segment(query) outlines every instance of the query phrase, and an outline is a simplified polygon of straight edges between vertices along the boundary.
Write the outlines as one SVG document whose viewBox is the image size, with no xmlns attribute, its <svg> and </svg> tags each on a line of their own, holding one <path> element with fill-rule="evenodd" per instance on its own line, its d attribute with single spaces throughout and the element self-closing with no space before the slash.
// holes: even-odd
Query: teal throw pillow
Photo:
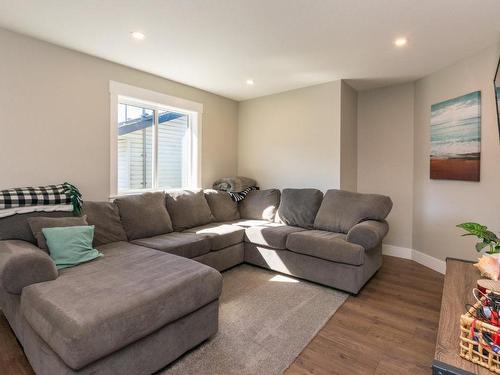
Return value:
<svg viewBox="0 0 500 375">
<path fill-rule="evenodd" d="M 51 257 L 54 261 L 58 269 L 68 268 L 101 257 L 102 253 L 92 247 L 94 232 L 94 225 L 89 226 L 79 226 L 63 227 L 43 228 L 42 232 L 45 238 Z"/>
</svg>

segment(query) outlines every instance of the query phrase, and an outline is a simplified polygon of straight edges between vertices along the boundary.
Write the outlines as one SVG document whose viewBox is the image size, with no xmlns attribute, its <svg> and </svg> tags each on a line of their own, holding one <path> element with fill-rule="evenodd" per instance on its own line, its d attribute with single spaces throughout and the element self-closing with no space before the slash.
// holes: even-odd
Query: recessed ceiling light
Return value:
<svg viewBox="0 0 500 375">
<path fill-rule="evenodd" d="M 402 47 L 406 45 L 407 45 L 408 39 L 404 37 L 400 37 L 395 40 L 394 43 L 397 47 Z"/>
<path fill-rule="evenodd" d="M 247 79 L 246 82 L 247 85 L 254 85 L 254 80 L 252 79 Z"/>
<path fill-rule="evenodd" d="M 136 31 L 132 32 L 131 33 L 131 34 L 134 39 L 141 40 L 145 39 L 145 35 L 142 32 Z"/>
</svg>

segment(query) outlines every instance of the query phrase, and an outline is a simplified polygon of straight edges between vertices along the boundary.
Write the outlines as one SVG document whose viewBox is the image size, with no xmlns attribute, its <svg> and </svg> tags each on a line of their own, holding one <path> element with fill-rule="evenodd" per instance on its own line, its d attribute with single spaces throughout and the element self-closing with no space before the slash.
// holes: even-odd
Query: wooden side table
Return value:
<svg viewBox="0 0 500 375">
<path fill-rule="evenodd" d="M 439 325 L 434 359 L 432 367 L 432 375 L 491 375 L 494 373 L 489 370 L 464 359 L 459 356 L 460 317 L 465 311 L 465 303 L 473 304 L 475 301 L 471 290 L 476 286 L 477 280 L 481 278 L 479 271 L 472 264 L 472 262 L 451 258 L 447 258 L 446 263 L 446 272 L 443 291 Z"/>
</svg>

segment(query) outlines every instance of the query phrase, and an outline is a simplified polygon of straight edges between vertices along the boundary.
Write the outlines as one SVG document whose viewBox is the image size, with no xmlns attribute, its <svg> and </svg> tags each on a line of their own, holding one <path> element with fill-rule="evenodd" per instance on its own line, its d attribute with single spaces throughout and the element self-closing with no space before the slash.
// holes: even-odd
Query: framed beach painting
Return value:
<svg viewBox="0 0 500 375">
<path fill-rule="evenodd" d="M 481 91 L 471 93 L 438 103 L 431 106 L 431 144 L 430 167 L 430 179 L 476 181 L 480 180 L 481 127 Z"/>
</svg>

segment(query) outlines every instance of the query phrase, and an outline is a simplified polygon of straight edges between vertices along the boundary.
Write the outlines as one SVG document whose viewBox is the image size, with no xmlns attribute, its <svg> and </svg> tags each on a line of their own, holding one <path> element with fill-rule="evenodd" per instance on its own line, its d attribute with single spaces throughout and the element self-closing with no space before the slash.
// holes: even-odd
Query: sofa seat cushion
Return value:
<svg viewBox="0 0 500 375">
<path fill-rule="evenodd" d="M 305 231 L 305 229 L 297 227 L 289 226 L 277 223 L 270 223 L 265 225 L 255 226 L 251 226 L 245 229 L 245 242 L 251 243 L 264 246 L 275 249 L 283 250 L 286 249 L 286 241 L 289 234 L 297 232 Z"/>
<path fill-rule="evenodd" d="M 308 230 L 306 231 L 292 233 L 288 235 L 286 244 L 288 249 L 294 252 L 334 262 L 342 263 L 359 266 L 363 264 L 365 251 L 363 247 L 346 241 L 346 235 L 340 233 L 336 233 L 318 230 Z"/>
<path fill-rule="evenodd" d="M 209 239 L 205 236 L 192 233 L 182 233 L 175 232 L 167 234 L 132 241 L 132 243 L 176 255 L 188 258 L 192 258 L 206 254 L 211 250 Z"/>
<path fill-rule="evenodd" d="M 227 247 L 243 242 L 244 234 L 244 228 L 228 223 L 213 223 L 206 225 L 192 228 L 185 231 L 182 233 L 194 233 L 206 236 L 210 241 L 212 251 L 220 250 Z"/>
<path fill-rule="evenodd" d="M 225 222 L 226 224 L 230 224 L 239 226 L 245 228 L 249 227 L 254 226 L 269 224 L 269 220 L 259 220 L 253 219 L 255 220 L 249 219 L 240 219 L 238 220 L 234 220 L 229 222 Z"/>
<path fill-rule="evenodd" d="M 24 288 L 21 299 L 21 312 L 29 324 L 46 343 L 51 347 L 70 368 L 77 370 L 94 361 L 112 353 L 219 298 L 222 285 L 222 276 L 216 270 L 192 260 L 125 242 L 116 242 L 98 247 L 104 256 L 93 262 L 62 270 L 56 280 L 35 284 Z"/>
</svg>

